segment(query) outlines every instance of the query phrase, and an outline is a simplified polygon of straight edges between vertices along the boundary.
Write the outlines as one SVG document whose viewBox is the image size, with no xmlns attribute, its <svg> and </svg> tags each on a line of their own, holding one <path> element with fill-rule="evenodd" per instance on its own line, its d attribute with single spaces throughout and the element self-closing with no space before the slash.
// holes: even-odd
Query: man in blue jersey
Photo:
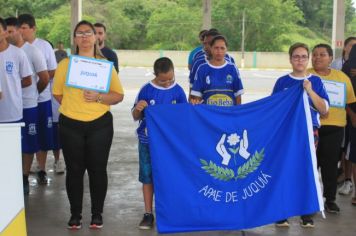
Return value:
<svg viewBox="0 0 356 236">
<path fill-rule="evenodd" d="M 232 106 L 241 104 L 241 96 L 244 91 L 239 72 L 235 64 L 229 62 L 225 59 L 227 48 L 227 42 L 224 36 L 220 35 L 216 35 L 210 42 L 211 52 L 211 59 L 198 67 L 190 94 L 191 95 L 190 102 L 194 104 L 204 103 L 205 104 L 221 106 Z"/>
<path fill-rule="evenodd" d="M 143 185 L 142 189 L 143 193 L 145 208 L 145 213 L 143 218 L 139 225 L 139 229 L 152 229 L 154 218 L 152 212 L 153 190 L 152 172 L 151 161 L 149 150 L 147 131 L 145 116 L 144 111 L 147 106 L 162 104 L 166 104 L 187 103 L 186 95 L 183 90 L 175 81 L 173 63 L 169 58 L 163 57 L 164 58 L 157 59 L 154 64 L 154 73 L 156 77 L 151 81 L 143 86 L 139 92 L 132 110 L 132 117 L 140 122 L 137 131 L 139 142 L 138 146 L 139 150 L 139 180 Z"/>
</svg>

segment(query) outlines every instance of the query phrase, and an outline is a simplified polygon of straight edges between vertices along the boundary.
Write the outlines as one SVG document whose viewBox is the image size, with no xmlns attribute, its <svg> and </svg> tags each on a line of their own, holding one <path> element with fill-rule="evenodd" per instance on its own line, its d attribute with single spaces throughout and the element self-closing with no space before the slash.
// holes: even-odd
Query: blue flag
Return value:
<svg viewBox="0 0 356 236">
<path fill-rule="evenodd" d="M 150 106 L 146 112 L 155 194 L 155 204 L 158 232 L 162 233 L 215 230 L 237 230 L 251 228 L 268 224 L 290 217 L 314 213 L 323 210 L 320 188 L 317 172 L 312 123 L 308 99 L 302 87 L 298 85 L 275 95 L 247 104 L 231 107 L 223 107 L 185 104 Z"/>
</svg>

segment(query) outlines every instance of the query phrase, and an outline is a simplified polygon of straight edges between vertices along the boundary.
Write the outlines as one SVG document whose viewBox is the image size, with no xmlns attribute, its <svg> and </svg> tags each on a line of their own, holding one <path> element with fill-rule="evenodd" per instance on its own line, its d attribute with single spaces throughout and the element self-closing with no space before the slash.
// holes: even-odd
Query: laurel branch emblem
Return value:
<svg viewBox="0 0 356 236">
<path fill-rule="evenodd" d="M 201 164 L 202 164 L 201 168 L 207 173 L 214 178 L 222 181 L 226 181 L 242 179 L 246 177 L 249 174 L 255 171 L 260 165 L 263 160 L 265 153 L 264 155 L 264 150 L 263 148 L 260 152 L 256 151 L 254 155 L 246 162 L 242 165 L 237 168 L 236 173 L 233 169 L 226 167 L 225 167 L 218 165 L 217 164 L 210 160 L 209 163 L 205 160 L 204 159 L 200 159 Z"/>
</svg>

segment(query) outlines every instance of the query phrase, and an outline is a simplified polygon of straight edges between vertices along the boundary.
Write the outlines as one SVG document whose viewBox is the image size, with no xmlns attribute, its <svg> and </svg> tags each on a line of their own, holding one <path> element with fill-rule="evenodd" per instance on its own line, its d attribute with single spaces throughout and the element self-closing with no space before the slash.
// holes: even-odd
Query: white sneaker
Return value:
<svg viewBox="0 0 356 236">
<path fill-rule="evenodd" d="M 54 172 L 58 174 L 60 174 L 65 172 L 65 165 L 64 163 L 61 159 L 56 162 L 54 162 Z"/>
<path fill-rule="evenodd" d="M 353 189 L 353 185 L 351 181 L 347 180 L 348 181 L 345 181 L 343 185 L 340 187 L 339 192 L 340 195 L 348 195 L 352 193 Z"/>
</svg>

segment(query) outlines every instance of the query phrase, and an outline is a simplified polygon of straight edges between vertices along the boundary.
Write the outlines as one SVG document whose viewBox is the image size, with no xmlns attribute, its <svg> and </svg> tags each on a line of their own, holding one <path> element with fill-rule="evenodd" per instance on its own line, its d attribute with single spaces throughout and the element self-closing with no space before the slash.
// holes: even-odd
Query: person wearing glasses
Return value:
<svg viewBox="0 0 356 236">
<path fill-rule="evenodd" d="M 309 59 L 309 50 L 308 46 L 302 43 L 294 43 L 289 49 L 289 56 L 291 65 L 293 70 L 290 74 L 280 77 L 276 82 L 273 89 L 272 95 L 276 93 L 280 92 L 293 86 L 302 86 L 307 93 L 310 105 L 314 135 L 314 141 L 315 147 L 317 147 L 318 137 L 318 128 L 320 127 L 320 123 L 319 119 L 320 115 L 325 116 L 327 115 L 329 107 L 329 98 L 320 77 L 310 74 L 307 70 Z M 302 227 L 307 227 L 311 228 L 315 226 L 311 215 L 302 215 L 300 223 Z M 288 227 L 289 223 L 287 219 L 284 219 L 276 222 L 276 226 L 281 227 Z"/>
<path fill-rule="evenodd" d="M 174 75 L 174 67 L 172 62 L 168 57 L 163 57 L 156 60 L 154 64 L 154 72 L 155 78 L 143 86 L 140 90 L 136 98 L 132 111 L 132 115 L 135 121 L 139 121 L 139 127 L 137 128 L 139 159 L 139 181 L 143 184 L 142 188 L 145 208 L 145 213 L 142 220 L 139 224 L 139 229 L 150 229 L 153 227 L 154 217 L 152 213 L 153 197 L 153 185 L 151 159 L 149 149 L 147 130 L 144 110 L 145 111 L 146 107 L 161 104 L 168 104 L 187 103 L 187 99 L 183 89 L 176 83 Z"/>
<path fill-rule="evenodd" d="M 198 104 L 202 103 L 210 105 L 223 106 L 232 106 L 241 104 L 241 96 L 244 91 L 239 72 L 235 64 L 226 60 L 227 45 L 227 41 L 225 37 L 221 35 L 217 35 L 210 40 L 210 48 L 211 58 L 206 62 L 199 66 L 196 72 L 190 94 L 190 102 L 193 104 Z"/>
<path fill-rule="evenodd" d="M 103 228 L 103 220 L 102 215 L 107 189 L 108 182 L 107 171 L 107 164 L 113 136 L 113 117 L 109 110 L 111 105 L 117 104 L 123 100 L 123 89 L 117 73 L 112 67 L 109 89 L 108 93 L 100 93 L 95 91 L 77 88 L 66 85 L 66 77 L 69 66 L 70 59 L 66 58 L 60 62 L 54 76 L 53 91 L 53 95 L 60 104 L 59 110 L 60 114 L 59 119 L 59 134 L 66 166 L 66 189 L 70 204 L 71 217 L 68 223 L 68 229 L 80 229 L 82 225 L 83 178 L 86 170 L 88 172 L 91 201 L 91 211 L 92 215 L 89 227 L 93 229 Z M 81 21 L 76 26 L 74 30 L 74 41 L 76 45 L 76 50 L 75 54 L 82 57 L 105 60 L 96 44 L 95 31 L 94 27 L 89 21 Z M 104 79 L 99 74 L 97 79 Z"/>
</svg>

